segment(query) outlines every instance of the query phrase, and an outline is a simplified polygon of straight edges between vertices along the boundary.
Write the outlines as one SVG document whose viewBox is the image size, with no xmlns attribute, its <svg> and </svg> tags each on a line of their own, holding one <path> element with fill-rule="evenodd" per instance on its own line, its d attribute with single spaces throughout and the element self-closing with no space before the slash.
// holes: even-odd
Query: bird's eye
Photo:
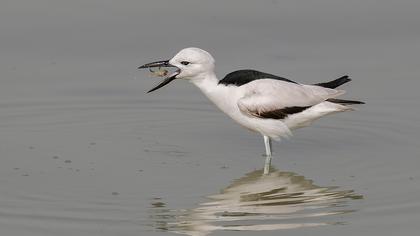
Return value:
<svg viewBox="0 0 420 236">
<path fill-rule="evenodd" d="M 190 62 L 186 61 L 182 61 L 181 64 L 186 65 L 190 64 Z"/>
</svg>

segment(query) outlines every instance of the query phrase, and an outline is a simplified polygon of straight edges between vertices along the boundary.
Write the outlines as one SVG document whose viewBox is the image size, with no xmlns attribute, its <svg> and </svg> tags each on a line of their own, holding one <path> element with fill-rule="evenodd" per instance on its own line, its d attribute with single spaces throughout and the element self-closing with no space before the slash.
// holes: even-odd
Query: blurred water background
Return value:
<svg viewBox="0 0 420 236">
<path fill-rule="evenodd" d="M 0 235 L 171 235 L 178 233 L 189 235 L 256 235 L 277 235 L 283 233 L 297 235 L 417 235 L 420 216 L 420 148 L 419 144 L 420 58 L 420 2 L 412 0 L 298 1 L 284 0 L 173 1 L 95 0 L 53 1 L 48 0 L 2 0 L 0 4 Z M 354 80 L 343 88 L 349 92 L 344 96 L 368 102 L 356 111 L 323 118 L 310 127 L 297 131 L 292 139 L 274 144 L 273 174 L 261 178 L 264 147 L 260 136 L 246 131 L 218 111 L 197 89 L 184 81 L 178 81 L 152 94 L 144 93 L 159 81 L 135 69 L 144 63 L 172 57 L 178 50 L 191 45 L 205 49 L 215 56 L 217 75 L 221 77 L 234 70 L 246 68 L 258 69 L 304 83 L 324 82 L 348 74 Z"/>
</svg>

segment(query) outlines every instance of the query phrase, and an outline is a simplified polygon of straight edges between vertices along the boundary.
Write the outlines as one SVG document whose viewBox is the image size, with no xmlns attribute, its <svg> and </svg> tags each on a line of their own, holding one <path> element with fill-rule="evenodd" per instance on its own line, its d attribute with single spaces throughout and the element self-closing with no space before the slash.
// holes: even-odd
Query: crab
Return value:
<svg viewBox="0 0 420 236">
<path fill-rule="evenodd" d="M 149 69 L 150 73 L 151 71 L 151 76 L 156 77 L 164 77 L 168 75 L 169 71 L 165 69 L 163 69 L 160 67 L 159 66 L 158 70 L 154 70 L 150 68 Z"/>
</svg>

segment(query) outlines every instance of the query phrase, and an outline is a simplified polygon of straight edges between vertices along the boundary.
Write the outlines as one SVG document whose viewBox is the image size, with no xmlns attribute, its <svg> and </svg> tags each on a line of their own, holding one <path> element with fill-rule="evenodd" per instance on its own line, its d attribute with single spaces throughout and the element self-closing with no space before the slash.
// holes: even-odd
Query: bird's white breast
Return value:
<svg viewBox="0 0 420 236">
<path fill-rule="evenodd" d="M 251 131 L 258 132 L 264 135 L 277 139 L 282 136 L 289 136 L 291 133 L 288 127 L 280 120 L 268 119 L 262 119 L 246 115 L 240 111 L 238 104 L 238 100 L 242 98 L 248 92 L 245 86 L 236 87 L 238 86 L 228 86 L 219 84 L 217 79 L 208 79 L 200 81 L 194 83 L 206 96 L 210 100 L 222 111 L 238 123 Z"/>
</svg>

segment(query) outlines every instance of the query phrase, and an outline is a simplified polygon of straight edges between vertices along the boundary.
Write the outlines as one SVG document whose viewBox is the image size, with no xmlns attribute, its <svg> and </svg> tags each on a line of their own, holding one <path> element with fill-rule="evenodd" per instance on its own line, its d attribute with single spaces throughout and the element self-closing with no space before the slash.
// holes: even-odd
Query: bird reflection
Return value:
<svg viewBox="0 0 420 236">
<path fill-rule="evenodd" d="M 150 208 L 150 216 L 152 220 L 152 225 L 155 229 L 193 236 L 203 236 L 208 235 L 214 231 L 228 230 L 237 231 L 255 231 L 288 229 L 336 224 L 340 224 L 345 222 L 337 222 L 333 216 L 354 211 L 347 208 L 346 203 L 349 199 L 359 199 L 363 196 L 355 194 L 353 190 L 340 190 L 336 187 L 321 187 L 313 184 L 313 181 L 292 172 L 282 172 L 272 168 L 269 175 L 263 175 L 263 170 L 252 171 L 241 178 L 233 181 L 231 185 L 221 190 L 220 194 L 208 196 L 208 201 L 200 204 L 197 208 L 185 210 L 169 209 L 161 199 L 154 199 Z"/>
</svg>

